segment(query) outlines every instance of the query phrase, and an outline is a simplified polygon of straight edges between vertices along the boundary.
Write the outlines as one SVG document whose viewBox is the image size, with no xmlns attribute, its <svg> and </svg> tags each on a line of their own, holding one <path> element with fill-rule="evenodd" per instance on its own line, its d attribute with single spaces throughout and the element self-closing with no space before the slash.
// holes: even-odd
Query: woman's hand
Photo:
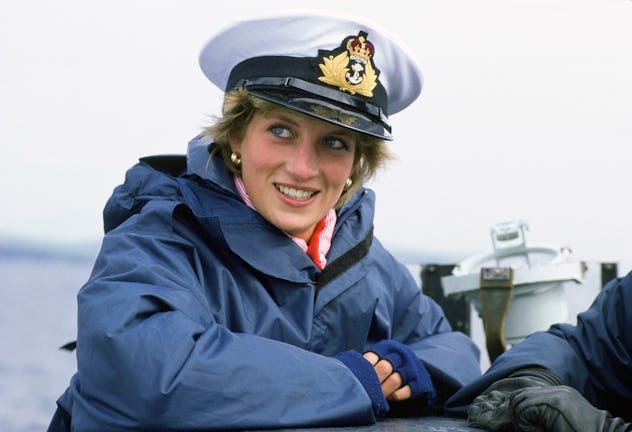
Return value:
<svg viewBox="0 0 632 432">
<path fill-rule="evenodd" d="M 434 404 L 436 399 L 436 392 L 429 374 L 424 365 L 411 348 L 403 343 L 393 340 L 382 340 L 374 345 L 364 354 L 351 350 L 337 354 L 335 358 L 343 363 L 356 377 L 360 382 L 371 400 L 374 413 L 378 417 L 383 417 L 389 412 L 390 408 L 389 402 L 399 402 L 414 399 L 420 401 L 416 406 L 418 412 L 424 412 Z"/>
<path fill-rule="evenodd" d="M 389 339 L 378 342 L 363 354 L 364 358 L 372 365 L 380 381 L 383 394 L 388 401 L 397 402 L 413 399 L 425 400 L 425 404 L 421 402 L 419 406 L 428 407 L 435 403 L 436 392 L 430 376 L 423 363 L 412 349 L 404 343 Z"/>
<path fill-rule="evenodd" d="M 380 360 L 377 354 L 373 352 L 368 352 L 363 355 L 365 359 L 369 361 L 374 368 L 380 382 L 382 390 L 386 399 L 390 401 L 403 401 L 410 398 L 412 395 L 412 391 L 409 385 L 401 385 L 403 384 L 401 375 L 397 372 L 389 361 L 384 359 Z"/>
</svg>

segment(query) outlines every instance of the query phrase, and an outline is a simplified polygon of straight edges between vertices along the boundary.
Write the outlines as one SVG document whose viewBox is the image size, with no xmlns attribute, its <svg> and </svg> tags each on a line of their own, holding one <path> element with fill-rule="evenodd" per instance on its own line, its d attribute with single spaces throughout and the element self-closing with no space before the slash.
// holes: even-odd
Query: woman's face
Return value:
<svg viewBox="0 0 632 432">
<path fill-rule="evenodd" d="M 257 112 L 252 118 L 241 142 L 231 142 L 231 149 L 241 154 L 242 178 L 247 192 L 254 206 L 261 215 L 280 229 L 294 236 L 309 241 L 316 225 L 335 204 L 342 193 L 347 179 L 352 173 L 356 148 L 356 135 L 347 129 L 288 110 L 281 110 L 264 116 Z"/>
</svg>

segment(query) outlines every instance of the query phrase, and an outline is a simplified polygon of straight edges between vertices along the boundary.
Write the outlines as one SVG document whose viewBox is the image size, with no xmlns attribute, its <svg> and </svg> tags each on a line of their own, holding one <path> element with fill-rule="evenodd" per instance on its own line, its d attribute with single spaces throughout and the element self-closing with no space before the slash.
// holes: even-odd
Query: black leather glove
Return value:
<svg viewBox="0 0 632 432">
<path fill-rule="evenodd" d="M 561 380 L 549 370 L 539 367 L 527 367 L 512 373 L 509 377 L 498 380 L 491 385 L 474 400 L 468 409 L 468 423 L 473 426 L 484 428 L 494 432 L 511 431 L 512 417 L 509 405 L 510 397 L 515 391 L 525 388 L 535 387 L 539 388 L 562 385 Z"/>
<path fill-rule="evenodd" d="M 564 432 L 620 432 L 632 430 L 632 423 L 626 423 L 620 418 L 614 418 L 607 412 L 596 408 L 583 398 L 581 394 L 573 388 L 565 386 L 552 387 L 538 388 L 533 387 L 514 392 L 510 401 L 510 409 L 513 414 L 513 426 L 515 430 L 539 432 L 549 431 Z"/>
</svg>

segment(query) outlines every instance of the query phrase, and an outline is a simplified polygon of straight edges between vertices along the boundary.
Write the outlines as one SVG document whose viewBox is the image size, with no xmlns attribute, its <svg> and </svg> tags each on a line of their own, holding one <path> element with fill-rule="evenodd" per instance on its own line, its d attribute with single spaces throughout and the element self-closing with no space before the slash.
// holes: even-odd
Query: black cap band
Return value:
<svg viewBox="0 0 632 432">
<path fill-rule="evenodd" d="M 294 110 L 361 132 L 384 139 L 391 140 L 391 128 L 384 108 L 387 103 L 386 93 L 380 84 L 374 91 L 372 97 L 346 93 L 319 81 L 314 82 L 314 59 L 287 57 L 264 56 L 248 59 L 235 66 L 231 72 L 225 91 L 229 92 L 242 86 L 254 95 Z"/>
</svg>

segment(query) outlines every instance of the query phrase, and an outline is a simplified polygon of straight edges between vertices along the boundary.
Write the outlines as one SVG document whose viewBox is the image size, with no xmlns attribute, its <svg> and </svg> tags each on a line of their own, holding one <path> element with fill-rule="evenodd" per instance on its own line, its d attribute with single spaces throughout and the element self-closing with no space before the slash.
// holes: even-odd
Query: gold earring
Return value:
<svg viewBox="0 0 632 432">
<path fill-rule="evenodd" d="M 233 165 L 237 169 L 241 167 L 241 162 L 242 162 L 240 154 L 234 151 L 231 154 L 230 158 Z"/>
<path fill-rule="evenodd" d="M 348 178 L 345 183 L 344 189 L 345 191 L 349 189 L 352 185 L 353 184 L 353 180 L 350 178 Z"/>
</svg>

